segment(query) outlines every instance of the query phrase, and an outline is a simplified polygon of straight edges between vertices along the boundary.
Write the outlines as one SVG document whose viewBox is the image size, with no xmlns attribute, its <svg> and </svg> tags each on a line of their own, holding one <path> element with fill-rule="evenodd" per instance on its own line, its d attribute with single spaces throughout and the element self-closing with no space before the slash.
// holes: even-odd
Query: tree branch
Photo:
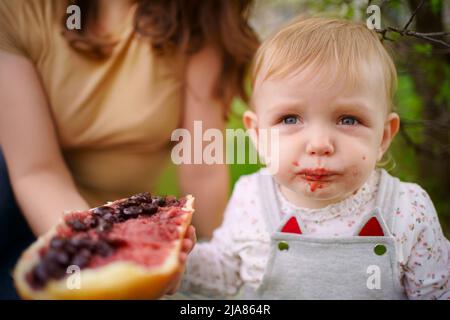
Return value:
<svg viewBox="0 0 450 320">
<path fill-rule="evenodd" d="M 405 31 L 407 30 L 409 26 L 412 22 L 414 18 L 417 14 L 418 12 L 425 2 L 425 0 L 422 0 L 419 4 L 415 9 L 410 17 L 408 21 L 405 25 L 403 29 Z"/>
<path fill-rule="evenodd" d="M 402 118 L 401 122 L 406 126 L 425 127 L 446 128 L 448 128 L 450 124 L 450 123 L 449 119 L 442 118 L 438 120 L 423 120 L 407 119 L 403 117 Z"/>
<path fill-rule="evenodd" d="M 376 29 L 377 33 L 381 34 L 383 40 L 395 41 L 387 36 L 388 32 L 393 32 L 398 34 L 402 36 L 407 36 L 412 37 L 430 42 L 444 46 L 446 48 L 450 49 L 450 42 L 445 41 L 441 39 L 437 39 L 436 37 L 445 37 L 450 35 L 450 31 L 443 31 L 424 33 L 411 30 L 408 29 L 414 19 L 425 2 L 425 0 L 422 0 L 419 4 L 413 11 L 407 22 L 403 28 L 393 27 L 389 26 L 383 29 Z"/>
<path fill-rule="evenodd" d="M 377 32 L 381 33 L 385 36 L 387 32 L 395 32 L 403 36 L 409 36 L 414 37 L 419 39 L 428 40 L 428 41 L 438 43 L 448 48 L 450 48 L 450 43 L 448 43 L 442 40 L 433 38 L 430 34 L 440 34 L 438 35 L 450 34 L 449 32 L 424 33 L 420 33 L 415 31 L 400 29 L 393 27 L 388 27 L 384 30 L 381 30 L 381 32 L 377 30 Z"/>
</svg>

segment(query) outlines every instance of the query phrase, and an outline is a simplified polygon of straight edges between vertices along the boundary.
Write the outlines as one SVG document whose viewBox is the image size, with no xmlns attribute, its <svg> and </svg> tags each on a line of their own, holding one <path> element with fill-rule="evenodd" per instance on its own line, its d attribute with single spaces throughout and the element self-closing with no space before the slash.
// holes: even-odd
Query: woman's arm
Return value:
<svg viewBox="0 0 450 320">
<path fill-rule="evenodd" d="M 87 209 L 88 205 L 78 192 L 61 154 L 46 98 L 34 66 L 31 61 L 21 56 L 0 51 L 0 142 L 8 168 L 9 175 L 16 198 L 27 221 L 36 235 L 40 235 L 48 230 L 57 222 L 64 210 L 81 209 Z"/>
<path fill-rule="evenodd" d="M 214 98 L 214 86 L 219 76 L 222 65 L 222 60 L 218 53 L 211 47 L 206 47 L 192 56 L 187 63 L 183 125 L 185 129 L 189 130 L 192 137 L 194 132 L 194 121 L 201 121 L 203 132 L 210 128 L 219 129 L 223 134 L 226 124 L 223 116 L 224 104 L 229 103 Z M 226 164 L 214 164 L 210 165 L 202 163 L 203 164 L 185 164 L 179 165 L 178 170 L 181 191 L 185 194 L 193 194 L 196 198 L 196 212 L 193 216 L 193 223 L 196 227 L 198 238 L 210 238 L 214 230 L 221 224 L 224 210 L 228 199 L 229 185 L 229 172 Z M 223 141 L 225 151 L 225 141 Z M 209 144 L 204 142 L 204 146 Z"/>
</svg>

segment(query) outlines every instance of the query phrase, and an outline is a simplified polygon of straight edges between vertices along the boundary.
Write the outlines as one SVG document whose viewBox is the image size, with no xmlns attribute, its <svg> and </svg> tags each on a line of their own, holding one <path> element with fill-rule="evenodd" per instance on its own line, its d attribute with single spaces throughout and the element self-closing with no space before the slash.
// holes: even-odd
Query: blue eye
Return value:
<svg viewBox="0 0 450 320">
<path fill-rule="evenodd" d="M 287 116 L 282 119 L 283 124 L 292 125 L 294 125 L 298 123 L 299 121 L 298 117 L 294 116 Z"/>
<path fill-rule="evenodd" d="M 353 126 L 359 124 L 359 122 L 355 117 L 349 116 L 344 116 L 339 120 L 339 124 L 350 126 Z"/>
</svg>

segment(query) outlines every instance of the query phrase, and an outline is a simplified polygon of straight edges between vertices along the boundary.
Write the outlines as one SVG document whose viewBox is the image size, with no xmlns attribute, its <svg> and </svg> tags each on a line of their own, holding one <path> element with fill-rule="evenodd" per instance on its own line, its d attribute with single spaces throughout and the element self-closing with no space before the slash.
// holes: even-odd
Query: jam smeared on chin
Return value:
<svg viewBox="0 0 450 320">
<path fill-rule="evenodd" d="M 172 245 L 171 241 L 178 238 L 177 226 L 182 223 L 182 219 L 176 218 L 183 213 L 181 209 L 185 203 L 185 199 L 178 200 L 172 197 L 153 197 L 148 193 L 141 193 L 126 199 L 122 200 L 84 212 L 74 212 L 65 216 L 65 225 L 58 227 L 56 235 L 52 237 L 48 245 L 39 251 L 40 259 L 37 265 L 26 275 L 26 279 L 32 288 L 40 289 L 51 279 L 60 279 L 64 277 L 69 266 L 76 265 L 81 269 L 86 268 L 95 268 L 116 260 L 130 260 L 148 266 L 164 260 L 164 254 Z"/>
<path fill-rule="evenodd" d="M 316 181 L 311 181 L 313 182 L 308 182 L 309 188 L 310 186 L 310 191 L 313 192 L 317 189 L 322 189 L 323 187 L 323 186 L 320 182 Z"/>
</svg>

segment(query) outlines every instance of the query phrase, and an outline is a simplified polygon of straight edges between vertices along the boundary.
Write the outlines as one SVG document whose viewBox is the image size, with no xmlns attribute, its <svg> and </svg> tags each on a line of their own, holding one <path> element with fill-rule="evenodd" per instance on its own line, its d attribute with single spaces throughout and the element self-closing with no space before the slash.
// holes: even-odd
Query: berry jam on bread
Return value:
<svg viewBox="0 0 450 320">
<path fill-rule="evenodd" d="M 180 270 L 179 256 L 182 242 L 192 217 L 194 199 L 191 195 L 178 199 L 171 197 L 153 197 L 148 193 L 142 193 L 128 198 L 115 201 L 87 211 L 78 211 L 65 214 L 57 226 L 41 237 L 24 252 L 18 262 L 14 271 L 15 284 L 21 297 L 29 299 L 149 299 L 161 297 L 174 274 Z M 80 276 L 79 286 L 75 288 L 69 285 L 70 278 Z"/>
</svg>

